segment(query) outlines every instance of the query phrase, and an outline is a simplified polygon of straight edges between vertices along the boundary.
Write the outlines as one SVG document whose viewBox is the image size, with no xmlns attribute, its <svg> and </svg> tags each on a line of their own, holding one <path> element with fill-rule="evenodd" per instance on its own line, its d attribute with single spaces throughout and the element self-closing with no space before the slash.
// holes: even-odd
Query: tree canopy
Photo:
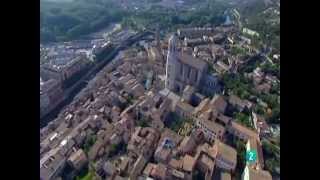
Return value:
<svg viewBox="0 0 320 180">
<path fill-rule="evenodd" d="M 120 21 L 125 13 L 121 9 L 117 7 L 109 1 L 96 0 L 92 1 L 82 0 L 77 0 L 71 3 L 69 2 L 54 2 L 40 1 L 40 37 L 41 42 L 55 41 L 64 40 L 70 40 L 86 34 L 92 32 L 96 31 L 106 26 L 111 23 L 116 21 Z"/>
</svg>

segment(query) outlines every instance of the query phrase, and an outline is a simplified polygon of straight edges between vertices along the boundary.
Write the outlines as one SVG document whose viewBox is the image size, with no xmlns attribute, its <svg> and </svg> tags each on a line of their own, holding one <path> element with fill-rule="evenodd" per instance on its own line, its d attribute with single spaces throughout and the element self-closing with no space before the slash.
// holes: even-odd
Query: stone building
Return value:
<svg viewBox="0 0 320 180">
<path fill-rule="evenodd" d="M 88 162 L 88 160 L 86 156 L 86 155 L 82 149 L 79 149 L 79 150 L 73 153 L 72 154 L 68 159 L 68 161 L 72 167 L 76 168 L 75 169 L 80 171 Z"/>
<path fill-rule="evenodd" d="M 180 38 L 188 37 L 189 38 L 197 38 L 205 36 L 212 36 L 214 32 L 214 29 L 210 27 L 200 28 L 201 27 L 198 27 L 194 28 L 185 28 L 179 29 L 178 28 L 177 33 Z"/>
<path fill-rule="evenodd" d="M 201 79 L 205 73 L 207 66 L 205 62 L 201 61 L 195 61 L 192 56 L 177 52 L 177 46 L 178 40 L 174 34 L 169 40 L 169 50 L 167 56 L 166 79 L 166 87 L 171 90 L 180 94 L 188 84 L 197 87 L 201 84 L 200 83 Z"/>
<path fill-rule="evenodd" d="M 170 90 L 178 94 L 182 94 L 183 91 L 187 85 L 193 86 L 196 90 L 201 92 L 203 89 L 205 94 L 213 94 L 219 91 L 218 84 L 218 79 L 212 75 L 207 73 L 208 71 L 208 66 L 206 62 L 200 59 L 196 59 L 191 55 L 190 55 L 182 51 L 179 53 L 177 45 L 179 40 L 176 35 L 172 35 L 169 40 L 169 45 L 167 57 L 166 70 L 166 78 L 165 87 Z"/>
<path fill-rule="evenodd" d="M 40 83 L 40 117 L 42 117 L 45 115 L 57 106 L 64 98 L 63 91 L 61 87 L 61 83 L 58 81 L 54 79 L 53 79 L 48 80 L 48 81 Z"/>
<path fill-rule="evenodd" d="M 52 150 L 48 155 L 40 160 L 40 179 L 51 180 L 56 179 L 62 172 L 67 163 L 67 161 L 66 157 L 54 150 Z"/>
<path fill-rule="evenodd" d="M 208 120 L 203 118 L 198 118 L 196 121 L 196 127 L 202 131 L 206 140 L 207 141 L 211 143 L 216 142 L 214 141 L 218 139 L 221 140 L 224 138 L 225 131 L 226 131 L 224 127 L 221 125 L 213 121 Z"/>
<path fill-rule="evenodd" d="M 51 79 L 55 79 L 62 82 L 70 78 L 74 75 L 87 67 L 88 67 L 88 62 L 89 62 L 85 55 L 82 55 L 82 54 L 72 59 L 65 64 L 61 65 L 59 65 L 48 63 L 44 64 L 40 66 L 40 73 L 43 79 L 46 80 Z"/>
<path fill-rule="evenodd" d="M 237 151 L 233 148 L 219 141 L 216 141 L 214 145 L 214 146 L 217 150 L 216 161 L 216 165 L 222 169 L 229 171 L 234 171 L 236 167 L 237 161 Z"/>
</svg>

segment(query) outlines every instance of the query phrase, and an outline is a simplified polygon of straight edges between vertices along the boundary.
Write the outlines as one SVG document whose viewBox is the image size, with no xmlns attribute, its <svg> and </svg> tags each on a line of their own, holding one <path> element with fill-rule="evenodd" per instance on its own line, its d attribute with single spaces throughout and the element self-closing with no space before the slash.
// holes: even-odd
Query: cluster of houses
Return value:
<svg viewBox="0 0 320 180">
<path fill-rule="evenodd" d="M 40 130 L 40 155 L 41 159 L 40 163 L 41 177 L 44 179 L 53 179 L 61 174 L 66 167 L 74 167 L 68 159 L 85 158 L 79 162 L 86 162 L 101 158 L 100 154 L 105 155 L 109 152 L 111 146 L 121 143 L 129 143 L 130 137 L 134 131 L 134 117 L 139 114 L 131 110 L 137 106 L 140 101 L 139 107 L 144 105 L 140 100 L 145 94 L 145 88 L 139 75 L 144 63 L 144 58 L 138 58 L 134 59 L 129 56 L 123 60 L 121 59 L 111 63 L 102 70 L 92 82 L 89 82 L 88 87 L 86 88 L 76 96 L 74 101 L 62 111 L 56 119 Z M 84 153 L 84 145 L 90 136 L 96 136 L 95 142 L 88 152 Z M 76 172 L 80 168 L 75 168 Z M 84 167 L 78 165 L 76 167 Z"/>
<path fill-rule="evenodd" d="M 203 81 L 200 77 L 206 77 L 206 64 L 200 62 L 193 58 L 181 59 L 185 56 L 167 55 L 173 61 L 172 66 L 178 65 L 182 62 L 181 68 L 168 71 L 168 67 L 160 66 L 158 60 L 163 62 L 163 55 L 158 47 L 149 48 L 150 52 L 127 54 L 115 63 L 111 63 L 102 70 L 75 99 L 71 104 L 61 112 L 57 118 L 40 131 L 40 172 L 41 179 L 49 180 L 59 178 L 74 178 L 90 165 L 90 169 L 98 179 L 120 180 L 125 179 L 141 180 L 158 179 L 162 180 L 173 179 L 189 180 L 195 179 L 199 173 L 207 180 L 216 179 L 231 180 L 235 173 L 239 155 L 236 148 L 229 142 L 227 137 L 231 136 L 245 143 L 247 152 L 253 150 L 257 152 L 257 160 L 253 163 L 247 162 L 242 174 L 242 180 L 271 180 L 272 178 L 269 172 L 264 169 L 264 161 L 260 137 L 269 132 L 269 127 L 262 118 L 253 112 L 252 117 L 254 129 L 246 127 L 227 115 L 230 106 L 238 112 L 251 111 L 254 104 L 233 95 L 226 97 L 215 92 L 211 98 L 203 94 Z M 188 118 L 189 132 L 182 135 L 165 126 L 167 122 L 174 121 L 173 114 L 178 116 L 184 124 Z M 178 31 L 179 37 L 188 34 L 193 37 L 213 33 L 213 29 L 205 28 Z M 156 73 L 154 79 L 150 80 L 149 87 L 145 86 L 145 80 L 151 77 L 147 74 L 152 70 Z M 208 80 L 210 88 L 218 86 L 217 80 Z M 167 53 L 177 50 L 169 44 Z M 166 72 L 166 78 L 162 79 L 158 72 Z M 159 91 L 158 84 L 162 84 L 163 90 Z M 169 78 L 168 73 L 172 73 Z"/>
<path fill-rule="evenodd" d="M 73 79 L 78 76 L 82 72 L 87 70 L 91 67 L 89 62 L 92 60 L 93 54 L 98 54 L 110 46 L 105 47 L 104 42 L 100 40 L 93 40 L 93 43 L 89 40 L 77 40 L 79 41 L 66 42 L 43 46 L 42 44 L 40 47 L 40 74 L 41 78 L 40 83 L 41 88 L 40 93 L 40 117 L 44 116 L 57 106 L 58 104 L 64 100 L 64 96 L 63 92 L 65 87 L 64 84 L 71 79 Z"/>
</svg>

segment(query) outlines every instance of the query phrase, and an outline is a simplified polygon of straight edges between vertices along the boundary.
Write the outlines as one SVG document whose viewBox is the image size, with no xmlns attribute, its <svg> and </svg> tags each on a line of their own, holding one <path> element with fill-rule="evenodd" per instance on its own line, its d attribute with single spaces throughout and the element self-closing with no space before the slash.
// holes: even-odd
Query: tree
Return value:
<svg viewBox="0 0 320 180">
<path fill-rule="evenodd" d="M 245 156 L 246 158 L 246 145 L 244 144 L 245 143 L 239 140 L 236 140 L 236 145 L 237 155 L 237 159 L 236 172 L 242 172 L 245 167 L 246 161 Z M 240 174 L 237 175 L 240 176 Z"/>
<path fill-rule="evenodd" d="M 273 153 L 272 148 L 269 142 L 265 140 L 262 140 L 262 147 L 265 153 L 269 155 L 273 155 L 271 154 Z"/>
<path fill-rule="evenodd" d="M 272 173 L 273 174 L 278 174 L 276 170 L 277 167 L 281 167 L 280 166 L 279 160 L 278 162 L 275 158 L 270 158 L 272 159 L 267 159 L 265 165 L 266 163 L 266 169 Z"/>
<path fill-rule="evenodd" d="M 97 30 L 107 25 L 111 22 L 120 20 L 126 14 L 119 8 L 115 8 L 115 6 L 110 2 L 100 0 L 90 1 L 82 0 L 78 0 L 71 3 L 64 2 L 54 3 L 45 1 L 41 1 L 41 5 L 40 8 L 41 12 L 40 21 L 41 29 L 44 28 L 57 40 L 70 40 L 76 38 L 80 36 Z M 53 38 L 41 38 L 42 42 L 45 40 L 49 41 Z M 68 33 L 66 36 L 66 32 Z"/>
<path fill-rule="evenodd" d="M 124 153 L 126 151 L 126 147 L 127 147 L 125 143 L 122 141 L 118 144 L 111 144 L 110 152 L 108 156 L 109 157 L 111 157 L 120 153 Z"/>
<path fill-rule="evenodd" d="M 273 94 L 278 94 L 278 93 L 280 90 L 280 86 L 277 82 L 275 85 L 274 83 L 271 87 L 270 93 Z"/>
<path fill-rule="evenodd" d="M 142 119 L 138 120 L 137 125 L 143 127 L 148 127 L 148 120 L 144 118 L 140 118 Z"/>
<path fill-rule="evenodd" d="M 87 139 L 86 137 L 85 142 L 83 146 L 83 149 L 85 153 L 88 153 L 91 147 L 93 146 L 97 139 L 96 135 L 91 135 L 93 136 L 87 136 Z"/>
<path fill-rule="evenodd" d="M 237 122 L 238 122 L 249 128 L 253 129 L 252 123 L 249 115 L 247 115 L 243 113 L 237 113 L 235 116 Z"/>
<path fill-rule="evenodd" d="M 234 55 L 245 55 L 246 54 L 246 50 L 245 49 L 238 46 L 232 46 L 231 49 L 231 54 Z"/>
<path fill-rule="evenodd" d="M 280 69 L 279 65 L 275 64 L 267 63 L 265 63 L 261 68 L 262 71 L 268 74 L 273 74 L 271 75 L 277 76 L 277 75 L 280 70 Z"/>
<path fill-rule="evenodd" d="M 83 24 L 80 24 L 76 26 L 75 26 L 69 30 L 67 32 L 67 37 L 72 38 L 79 36 L 85 32 L 88 32 L 89 28 L 88 30 L 89 24 L 87 23 Z"/>
<path fill-rule="evenodd" d="M 270 124 L 271 123 L 279 124 L 280 123 L 279 119 L 280 121 L 280 108 L 281 107 L 277 106 L 272 109 L 272 113 L 271 117 L 267 118 L 267 120 Z"/>
<path fill-rule="evenodd" d="M 41 30 L 40 33 L 40 41 L 43 42 L 52 42 L 56 41 L 56 37 L 49 31 L 47 31 Z"/>
<path fill-rule="evenodd" d="M 56 15 L 60 14 L 62 10 L 60 9 L 62 8 L 55 7 L 51 9 L 50 8 L 50 12 L 55 15 Z"/>
<path fill-rule="evenodd" d="M 264 109 L 261 105 L 257 104 L 254 108 L 254 110 L 257 114 L 262 115 L 266 114 L 265 113 Z"/>
</svg>

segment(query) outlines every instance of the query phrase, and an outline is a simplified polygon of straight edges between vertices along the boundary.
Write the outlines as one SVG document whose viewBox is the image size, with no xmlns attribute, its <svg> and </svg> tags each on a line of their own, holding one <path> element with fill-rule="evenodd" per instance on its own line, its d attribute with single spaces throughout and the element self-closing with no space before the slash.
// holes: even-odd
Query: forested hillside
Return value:
<svg viewBox="0 0 320 180">
<path fill-rule="evenodd" d="M 42 42 L 54 41 L 69 40 L 80 36 L 81 35 L 96 31 L 106 26 L 112 22 L 119 21 L 126 14 L 109 1 L 103 0 L 75 0 L 71 2 L 67 2 L 61 1 L 55 2 L 41 1 L 40 16 L 40 36 Z"/>
</svg>

